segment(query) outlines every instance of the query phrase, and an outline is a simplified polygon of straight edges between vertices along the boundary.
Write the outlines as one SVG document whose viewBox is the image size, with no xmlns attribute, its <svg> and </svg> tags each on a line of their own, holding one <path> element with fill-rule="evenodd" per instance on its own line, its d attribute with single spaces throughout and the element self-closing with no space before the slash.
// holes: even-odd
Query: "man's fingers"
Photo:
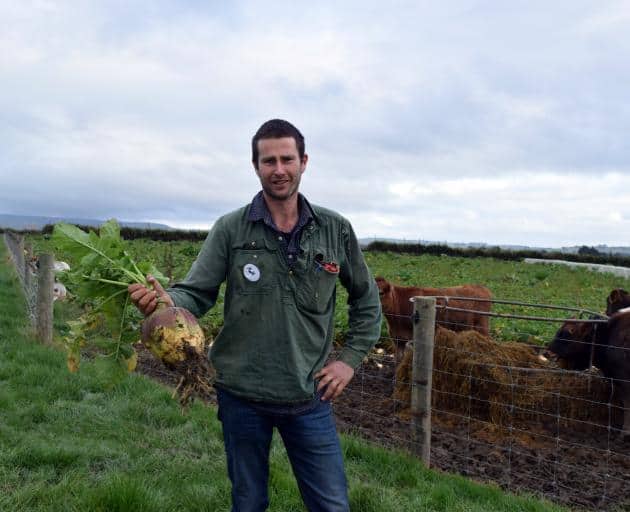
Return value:
<svg viewBox="0 0 630 512">
<path fill-rule="evenodd" d="M 164 289 L 157 279 L 150 275 L 147 276 L 147 281 L 152 285 L 158 299 L 158 300 L 162 302 L 168 306 L 174 306 L 174 303 L 170 296 Z"/>
<path fill-rule="evenodd" d="M 148 306 L 150 302 L 156 299 L 157 295 L 158 294 L 154 291 L 148 291 L 145 295 L 140 298 L 137 303 L 138 306 L 144 309 Z"/>
<path fill-rule="evenodd" d="M 128 286 L 128 291 L 131 295 L 141 289 L 145 289 L 144 285 L 143 285 L 139 283 L 133 283 Z"/>
<path fill-rule="evenodd" d="M 147 279 L 148 283 L 152 285 L 154 290 L 160 295 L 164 294 L 165 292 L 164 288 L 162 286 L 156 278 L 148 274 Z"/>
<path fill-rule="evenodd" d="M 172 299 L 156 279 L 152 275 L 147 275 L 147 282 L 151 285 L 153 289 L 148 288 L 144 285 L 139 283 L 135 283 L 128 286 L 128 290 L 132 303 L 146 316 L 156 310 L 159 302 L 163 302 L 171 306 L 173 305 Z"/>
<path fill-rule="evenodd" d="M 157 299 L 153 300 L 144 308 L 144 314 L 148 316 L 149 315 L 156 309 L 158 303 Z"/>
<path fill-rule="evenodd" d="M 318 392 L 324 389 L 324 392 L 321 398 L 324 401 L 335 398 L 340 395 L 346 384 L 340 376 L 336 376 L 332 373 L 325 373 L 319 382 L 317 389 Z"/>
<path fill-rule="evenodd" d="M 148 293 L 148 291 L 144 286 L 140 285 L 141 287 L 132 292 L 130 289 L 130 298 L 134 304 L 135 303 L 136 303 L 143 297 Z"/>
<path fill-rule="evenodd" d="M 354 370 L 346 364 L 340 361 L 335 361 L 321 369 L 314 377 L 319 380 L 317 391 L 325 390 L 321 398 L 324 401 L 337 398 L 343 391 L 354 375 Z"/>
<path fill-rule="evenodd" d="M 324 401 L 337 398 L 341 393 L 345 387 L 345 385 L 342 381 L 333 380 L 327 385 L 326 390 L 321 399 Z"/>
<path fill-rule="evenodd" d="M 333 376 L 328 374 L 323 374 L 318 384 L 317 391 L 319 391 L 325 387 L 333 380 Z M 321 376 L 321 372 L 317 374 Z"/>
</svg>

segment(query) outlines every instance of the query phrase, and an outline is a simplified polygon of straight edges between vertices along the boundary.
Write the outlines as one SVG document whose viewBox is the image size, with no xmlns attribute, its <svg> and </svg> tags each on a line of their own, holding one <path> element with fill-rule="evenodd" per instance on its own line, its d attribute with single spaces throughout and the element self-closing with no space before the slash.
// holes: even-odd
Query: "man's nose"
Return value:
<svg viewBox="0 0 630 512">
<path fill-rule="evenodd" d="M 276 175 L 279 174 L 286 174 L 286 165 L 281 162 L 277 162 L 273 164 L 273 166 L 272 173 Z"/>
</svg>

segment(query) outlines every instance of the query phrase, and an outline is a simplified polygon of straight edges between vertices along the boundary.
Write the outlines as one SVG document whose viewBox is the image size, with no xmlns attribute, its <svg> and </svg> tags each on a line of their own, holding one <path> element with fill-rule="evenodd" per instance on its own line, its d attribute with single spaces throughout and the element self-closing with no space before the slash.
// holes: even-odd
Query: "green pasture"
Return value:
<svg viewBox="0 0 630 512">
<path fill-rule="evenodd" d="M 522 302 L 578 308 L 599 312 L 606 311 L 606 298 L 613 288 L 630 289 L 630 280 L 609 274 L 593 272 L 582 268 L 573 268 L 563 265 L 535 264 L 486 258 L 472 258 L 428 255 L 410 255 L 387 252 L 365 252 L 365 258 L 374 275 L 379 275 L 399 285 L 441 287 L 470 283 L 483 284 L 491 290 L 495 298 Z M 137 240 L 130 243 L 136 257 L 150 259 L 161 269 L 175 280 L 183 278 L 200 248 L 202 243 L 178 242 L 168 243 Z M 526 342 L 540 344 L 550 340 L 559 324 L 521 320 L 493 318 L 491 324 L 492 335 L 496 340 Z M 576 313 L 537 308 L 512 306 L 496 304 L 493 308 L 496 312 L 521 315 L 551 317 L 568 317 Z M 336 328 L 339 341 L 347 327 L 346 308 L 347 295 L 341 285 L 338 289 Z M 211 333 L 216 333 L 222 322 L 222 302 L 205 316 L 204 325 Z M 382 333 L 386 335 L 385 325 Z"/>
<path fill-rule="evenodd" d="M 196 402 L 185 414 L 171 397 L 169 390 L 143 376 L 132 374 L 114 387 L 103 386 L 96 364 L 85 363 L 77 374 L 67 372 L 64 355 L 59 349 L 35 344 L 25 313 L 25 304 L 16 275 L 9 266 L 4 245 L 0 244 L 0 431 L 0 510 L 12 511 L 109 512 L 209 511 L 216 512 L 229 510 L 229 485 L 226 474 L 220 427 L 214 408 Z M 560 511 L 565 509 L 532 497 L 507 494 L 494 486 L 482 485 L 463 478 L 426 469 L 419 461 L 408 455 L 376 447 L 349 436 L 342 436 L 342 443 L 347 465 L 352 510 L 359 512 L 449 511 L 510 512 Z M 299 511 L 303 509 L 284 449 L 276 440 L 273 445 L 271 461 L 271 511 Z M 56 315 L 71 315 L 71 308 L 56 305 Z"/>
<path fill-rule="evenodd" d="M 578 308 L 603 313 L 606 308 L 606 298 L 613 288 L 630 288 L 630 280 L 607 273 L 594 272 L 583 268 L 573 268 L 559 264 L 529 264 L 522 262 L 500 260 L 491 258 L 471 258 L 427 255 L 415 256 L 392 253 L 367 253 L 366 258 L 372 271 L 399 285 L 442 287 L 470 283 L 486 285 L 491 291 L 494 298 L 520 302 Z M 491 318 L 490 322 L 492 338 L 503 341 L 517 341 L 540 344 L 550 341 L 560 324 L 548 322 L 498 318 Z M 566 318 L 577 313 L 548 309 L 494 304 L 493 311 L 500 313 L 555 318 Z"/>
</svg>

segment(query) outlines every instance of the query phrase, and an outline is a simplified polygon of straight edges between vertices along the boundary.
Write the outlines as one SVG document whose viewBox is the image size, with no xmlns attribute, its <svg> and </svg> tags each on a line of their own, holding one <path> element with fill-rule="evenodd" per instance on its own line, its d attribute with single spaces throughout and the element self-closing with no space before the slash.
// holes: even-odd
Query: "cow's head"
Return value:
<svg viewBox="0 0 630 512">
<path fill-rule="evenodd" d="M 607 298 L 607 305 L 606 314 L 610 316 L 621 309 L 630 306 L 630 294 L 626 291 L 622 289 L 618 288 L 611 291 L 611 292 Z"/>
<path fill-rule="evenodd" d="M 390 293 L 391 289 L 391 283 L 390 283 L 384 278 L 378 275 L 375 279 L 377 286 L 379 290 L 379 296 L 383 297 L 385 295 Z"/>
<path fill-rule="evenodd" d="M 594 343 L 595 329 L 596 324 L 573 321 L 566 321 L 559 329 L 556 333 L 554 338 L 548 346 L 548 351 L 557 356 L 559 362 L 564 368 L 572 370 L 582 370 L 586 369 L 590 366 L 592 345 Z"/>
<path fill-rule="evenodd" d="M 378 276 L 375 278 L 377 286 L 379 290 L 379 296 L 382 304 L 385 310 L 392 306 L 393 296 L 393 287 L 384 277 Z"/>
</svg>

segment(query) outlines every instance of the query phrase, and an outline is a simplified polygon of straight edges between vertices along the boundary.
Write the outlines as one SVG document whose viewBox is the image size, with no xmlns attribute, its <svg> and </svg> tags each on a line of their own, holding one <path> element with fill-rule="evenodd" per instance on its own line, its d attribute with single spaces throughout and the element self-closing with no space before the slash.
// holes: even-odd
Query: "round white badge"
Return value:
<svg viewBox="0 0 630 512">
<path fill-rule="evenodd" d="M 257 282 L 260 278 L 260 272 L 259 268 L 255 265 L 250 263 L 245 265 L 243 269 L 243 273 L 246 279 L 252 282 Z"/>
</svg>

